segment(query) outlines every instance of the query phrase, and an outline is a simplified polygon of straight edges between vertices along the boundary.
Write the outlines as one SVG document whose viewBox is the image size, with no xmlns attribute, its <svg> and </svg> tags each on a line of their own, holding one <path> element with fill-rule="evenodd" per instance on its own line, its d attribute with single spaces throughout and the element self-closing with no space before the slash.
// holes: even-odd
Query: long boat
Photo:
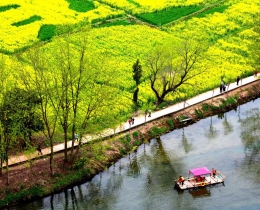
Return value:
<svg viewBox="0 0 260 210">
<path fill-rule="evenodd" d="M 175 180 L 175 188 L 182 190 L 196 188 L 198 188 L 216 184 L 223 183 L 225 179 L 225 177 L 220 171 L 216 171 L 216 173 L 214 176 L 211 172 L 207 167 L 199 167 L 201 168 L 197 168 L 191 169 L 189 171 L 189 176 L 183 181 L 183 185 L 182 183 L 180 179 L 180 178 Z"/>
</svg>

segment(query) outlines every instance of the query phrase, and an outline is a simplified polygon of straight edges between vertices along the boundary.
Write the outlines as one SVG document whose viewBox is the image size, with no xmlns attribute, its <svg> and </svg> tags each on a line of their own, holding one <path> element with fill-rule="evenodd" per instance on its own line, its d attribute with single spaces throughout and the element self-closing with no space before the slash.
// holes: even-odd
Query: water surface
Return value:
<svg viewBox="0 0 260 210">
<path fill-rule="evenodd" d="M 19 210 L 50 209 L 57 210 L 86 209 L 119 210 L 123 209 L 136 210 L 146 210 L 150 209 L 163 210 L 173 209 L 184 210 L 223 209 L 260 209 L 260 155 L 259 157 L 260 144 L 260 103 L 259 99 L 241 106 L 235 111 L 231 111 L 219 116 L 214 116 L 200 121 L 183 129 L 176 130 L 165 135 L 161 136 L 160 140 L 152 139 L 149 144 L 144 144 L 139 147 L 136 152 L 132 153 L 121 159 L 113 165 L 106 171 L 95 176 L 91 181 L 45 198 L 40 200 L 20 205 L 10 209 Z M 207 166 L 210 170 L 213 167 L 222 172 L 226 177 L 224 184 L 220 184 L 213 186 L 200 189 L 181 192 L 174 189 L 174 179 L 182 175 L 187 177 L 189 168 Z"/>
</svg>

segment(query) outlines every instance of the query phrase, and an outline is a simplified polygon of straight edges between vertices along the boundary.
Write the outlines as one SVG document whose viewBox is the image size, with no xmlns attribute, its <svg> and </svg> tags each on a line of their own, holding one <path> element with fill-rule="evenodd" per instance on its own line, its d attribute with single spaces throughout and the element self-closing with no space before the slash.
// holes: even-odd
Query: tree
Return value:
<svg viewBox="0 0 260 210">
<path fill-rule="evenodd" d="M 136 89 L 133 95 L 133 101 L 135 105 L 136 106 L 137 106 L 138 98 L 138 92 L 139 90 L 138 85 L 140 84 L 140 80 L 142 76 L 142 67 L 139 61 L 139 59 L 137 59 L 137 60 L 133 65 L 133 79 L 135 80 L 136 84 Z"/>
<path fill-rule="evenodd" d="M 253 64 L 254 68 L 258 69 L 259 71 L 260 67 L 260 19 L 259 17 L 260 13 L 258 13 L 258 14 L 254 20 L 254 29 L 255 35 L 252 40 L 252 44 L 248 47 L 250 47 L 251 55 L 253 59 Z"/>
<path fill-rule="evenodd" d="M 43 130 L 43 124 L 36 110 L 36 106 L 39 104 L 39 100 L 33 91 L 29 92 L 17 87 L 5 92 L 3 95 L 3 100 L 0 107 L 0 114 L 1 128 L 3 132 L 3 139 L 1 139 L 4 146 L 4 152 L 6 160 L 6 165 L 8 165 L 8 161 L 9 153 L 10 149 L 15 147 L 17 144 L 17 138 L 23 135 L 25 143 L 26 141 L 28 146 L 29 142 L 27 140 L 27 136 L 31 141 L 32 132 L 36 132 L 42 130 Z M 7 170 L 7 183 L 9 184 L 8 168 Z"/>
<path fill-rule="evenodd" d="M 73 163 L 78 153 L 80 146 L 74 149 L 75 142 L 74 135 L 77 131 L 79 135 L 79 146 L 83 136 L 88 132 L 94 132 L 88 128 L 94 128 L 90 125 L 97 123 L 102 124 L 104 119 L 111 119 L 108 115 L 112 113 L 115 106 L 115 96 L 117 95 L 115 85 L 118 72 L 114 71 L 116 64 L 111 62 L 104 53 L 95 53 L 88 49 L 87 31 L 82 31 L 77 34 L 73 34 L 67 33 L 62 36 L 53 39 L 52 45 L 50 48 L 46 45 L 35 52 L 33 51 L 25 56 L 26 61 L 32 66 L 35 72 L 34 74 L 24 72 L 24 78 L 28 78 L 26 83 L 33 85 L 38 91 L 38 95 L 42 98 L 42 114 L 47 130 L 50 125 L 55 123 L 57 118 L 63 132 L 64 140 L 64 163 Z M 68 144 L 71 136 L 72 142 L 70 157 L 69 155 Z M 48 137 L 54 135 L 49 132 Z M 52 131 L 57 127 L 53 126 Z"/>
<path fill-rule="evenodd" d="M 25 55 L 27 63 L 32 67 L 32 72 L 28 71 L 29 70 L 21 66 L 20 73 L 21 81 L 23 81 L 24 85 L 28 90 L 34 88 L 40 100 L 40 104 L 41 114 L 45 129 L 43 131 L 45 137 L 46 137 L 48 145 L 50 146 L 50 160 L 49 158 L 50 174 L 52 175 L 54 174 L 53 161 L 54 154 L 53 147 L 54 143 L 53 138 L 56 131 L 57 124 L 59 113 L 59 105 L 56 100 L 56 89 L 54 85 L 53 86 L 55 80 L 53 74 L 55 73 L 54 71 L 52 75 L 48 70 L 51 66 L 48 65 L 46 56 L 41 51 L 41 47 L 35 47 L 27 51 Z"/>
<path fill-rule="evenodd" d="M 3 98 L 3 102 L 1 107 L 1 111 L 0 118 L 4 127 L 8 130 L 14 124 L 18 125 L 17 135 L 22 134 L 25 142 L 29 139 L 31 144 L 31 137 L 33 132 L 43 131 L 43 123 L 37 111 L 37 107 L 40 103 L 40 99 L 39 99 L 34 91 L 26 91 L 22 89 L 18 88 L 14 88 L 4 94 Z"/>
<path fill-rule="evenodd" d="M 186 85 L 192 85 L 191 80 L 201 74 L 205 72 L 205 68 L 201 67 L 197 68 L 201 62 L 206 57 L 203 57 L 205 48 L 202 44 L 190 39 L 188 39 L 183 42 L 174 44 L 168 47 L 157 47 L 151 55 L 147 57 L 148 72 L 148 76 L 150 81 L 150 85 L 153 92 L 154 92 L 159 104 L 165 101 L 165 97 L 170 93 L 175 93 L 181 86 Z"/>
</svg>

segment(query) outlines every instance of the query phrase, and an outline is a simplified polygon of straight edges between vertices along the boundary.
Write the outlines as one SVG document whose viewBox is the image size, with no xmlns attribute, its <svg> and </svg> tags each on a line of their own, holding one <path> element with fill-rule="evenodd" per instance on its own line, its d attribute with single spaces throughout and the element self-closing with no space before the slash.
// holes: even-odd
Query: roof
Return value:
<svg viewBox="0 0 260 210">
<path fill-rule="evenodd" d="M 191 173 L 195 176 L 203 175 L 210 174 L 212 173 L 205 167 L 200 167 L 202 168 L 198 168 L 190 169 L 189 171 L 189 175 Z"/>
</svg>

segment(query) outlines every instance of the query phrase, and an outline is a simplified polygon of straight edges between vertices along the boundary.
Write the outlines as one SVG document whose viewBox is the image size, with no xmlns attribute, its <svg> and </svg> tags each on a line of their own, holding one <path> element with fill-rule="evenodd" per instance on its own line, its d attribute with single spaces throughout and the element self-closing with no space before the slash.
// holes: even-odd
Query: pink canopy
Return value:
<svg viewBox="0 0 260 210">
<path fill-rule="evenodd" d="M 202 168 L 198 168 L 190 169 L 189 171 L 189 175 L 191 173 L 195 176 L 204 175 L 211 174 L 211 172 L 205 167 L 200 167 Z"/>
</svg>

